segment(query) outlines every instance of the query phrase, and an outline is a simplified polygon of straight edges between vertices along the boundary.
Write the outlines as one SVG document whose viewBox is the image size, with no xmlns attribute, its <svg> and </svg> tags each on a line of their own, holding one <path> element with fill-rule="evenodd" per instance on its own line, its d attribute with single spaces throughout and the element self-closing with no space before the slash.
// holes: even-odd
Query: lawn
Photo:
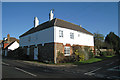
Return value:
<svg viewBox="0 0 120 80">
<path fill-rule="evenodd" d="M 101 61 L 103 60 L 99 58 L 91 58 L 91 59 L 84 61 L 78 61 L 81 63 L 91 63 Z"/>
<path fill-rule="evenodd" d="M 111 55 L 113 56 L 106 56 L 107 58 L 114 57 L 116 55 Z"/>
<path fill-rule="evenodd" d="M 114 57 L 115 55 L 112 56 L 100 57 L 99 58 L 91 58 L 92 59 L 86 60 L 86 61 L 79 61 L 79 62 L 70 62 L 70 63 L 57 63 L 57 64 L 54 64 L 54 63 L 43 63 L 43 62 L 38 62 L 38 61 L 30 61 L 30 62 L 32 62 L 32 63 L 39 63 L 39 64 L 49 64 L 49 65 L 73 65 L 74 64 L 74 65 L 80 65 L 81 64 L 95 63 L 95 62 L 99 62 L 99 61 L 105 60 L 112 57 Z M 28 62 L 29 62 L 29 61 Z"/>
<path fill-rule="evenodd" d="M 98 58 L 91 58 L 91 59 L 84 61 L 75 62 L 74 64 L 77 65 L 81 64 L 94 63 L 95 62 L 102 61 L 102 59 Z"/>
</svg>

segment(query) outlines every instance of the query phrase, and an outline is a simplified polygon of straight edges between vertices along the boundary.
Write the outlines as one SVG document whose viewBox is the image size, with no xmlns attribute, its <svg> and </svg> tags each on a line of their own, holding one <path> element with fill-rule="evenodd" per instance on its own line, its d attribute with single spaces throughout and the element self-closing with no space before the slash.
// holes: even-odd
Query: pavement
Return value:
<svg viewBox="0 0 120 80">
<path fill-rule="evenodd" d="M 112 79 L 119 80 L 120 78 L 120 63 L 119 63 L 120 61 L 119 56 L 115 56 L 115 57 L 110 58 L 106 60 L 100 62 L 89 64 L 73 65 L 58 65 L 46 64 L 42 64 L 31 61 L 19 60 L 4 58 L 2 60 L 2 77 L 5 78 L 82 78 L 87 79 L 91 78 L 98 79 L 96 78 L 105 79 Z"/>
</svg>

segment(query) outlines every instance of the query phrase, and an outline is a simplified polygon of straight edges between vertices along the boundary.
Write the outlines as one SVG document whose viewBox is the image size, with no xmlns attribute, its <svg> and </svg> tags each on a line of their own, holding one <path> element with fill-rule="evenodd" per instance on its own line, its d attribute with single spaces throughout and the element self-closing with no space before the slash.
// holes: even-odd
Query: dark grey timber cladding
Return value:
<svg viewBox="0 0 120 80">
<path fill-rule="evenodd" d="M 43 56 L 42 51 L 43 49 L 42 44 L 38 44 L 38 60 L 41 61 L 43 60 Z"/>
<path fill-rule="evenodd" d="M 43 47 L 40 43 L 38 46 L 38 49 L 39 61 L 43 61 L 43 62 L 47 61 L 54 62 L 54 43 L 45 43 Z"/>
<path fill-rule="evenodd" d="M 34 49 L 35 45 L 31 45 L 30 47 L 29 58 L 30 60 L 34 60 Z"/>
<path fill-rule="evenodd" d="M 24 54 L 28 55 L 27 54 L 27 50 L 28 46 L 24 46 L 23 49 Z"/>
</svg>

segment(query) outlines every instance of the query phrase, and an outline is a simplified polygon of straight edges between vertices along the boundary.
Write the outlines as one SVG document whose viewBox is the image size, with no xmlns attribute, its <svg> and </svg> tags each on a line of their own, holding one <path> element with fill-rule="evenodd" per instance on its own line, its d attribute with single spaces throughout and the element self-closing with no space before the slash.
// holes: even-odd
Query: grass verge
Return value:
<svg viewBox="0 0 120 80">
<path fill-rule="evenodd" d="M 113 56 L 106 56 L 107 58 L 114 57 L 116 55 L 111 55 Z"/>
<path fill-rule="evenodd" d="M 91 59 L 84 61 L 75 62 L 74 64 L 78 65 L 81 64 L 92 63 L 100 61 L 102 61 L 102 59 L 98 58 L 91 58 Z"/>
</svg>

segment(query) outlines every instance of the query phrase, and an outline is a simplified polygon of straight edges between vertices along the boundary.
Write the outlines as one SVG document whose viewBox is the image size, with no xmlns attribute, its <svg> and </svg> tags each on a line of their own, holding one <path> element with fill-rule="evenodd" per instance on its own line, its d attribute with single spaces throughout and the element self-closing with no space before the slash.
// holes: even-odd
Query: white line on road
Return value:
<svg viewBox="0 0 120 80">
<path fill-rule="evenodd" d="M 98 68 L 94 70 L 89 72 L 90 73 L 94 72 L 102 68 L 101 66 L 100 68 Z"/>
<path fill-rule="evenodd" d="M 88 72 L 83 74 L 87 75 L 95 75 L 95 73 L 91 73 Z"/>
<path fill-rule="evenodd" d="M 15 67 L 15 69 L 16 69 L 23 72 L 35 77 L 36 76 L 38 75 L 36 75 L 31 73 L 19 68 Z"/>
<path fill-rule="evenodd" d="M 94 75 L 96 73 L 92 73 L 102 68 L 101 66 L 100 68 L 98 68 L 92 71 L 84 73 L 86 75 Z"/>
<path fill-rule="evenodd" d="M 105 65 L 110 65 L 114 63 L 115 62 L 111 62 L 111 63 Z"/>
<path fill-rule="evenodd" d="M 2 64 L 9 66 L 9 64 L 2 62 Z"/>
</svg>

